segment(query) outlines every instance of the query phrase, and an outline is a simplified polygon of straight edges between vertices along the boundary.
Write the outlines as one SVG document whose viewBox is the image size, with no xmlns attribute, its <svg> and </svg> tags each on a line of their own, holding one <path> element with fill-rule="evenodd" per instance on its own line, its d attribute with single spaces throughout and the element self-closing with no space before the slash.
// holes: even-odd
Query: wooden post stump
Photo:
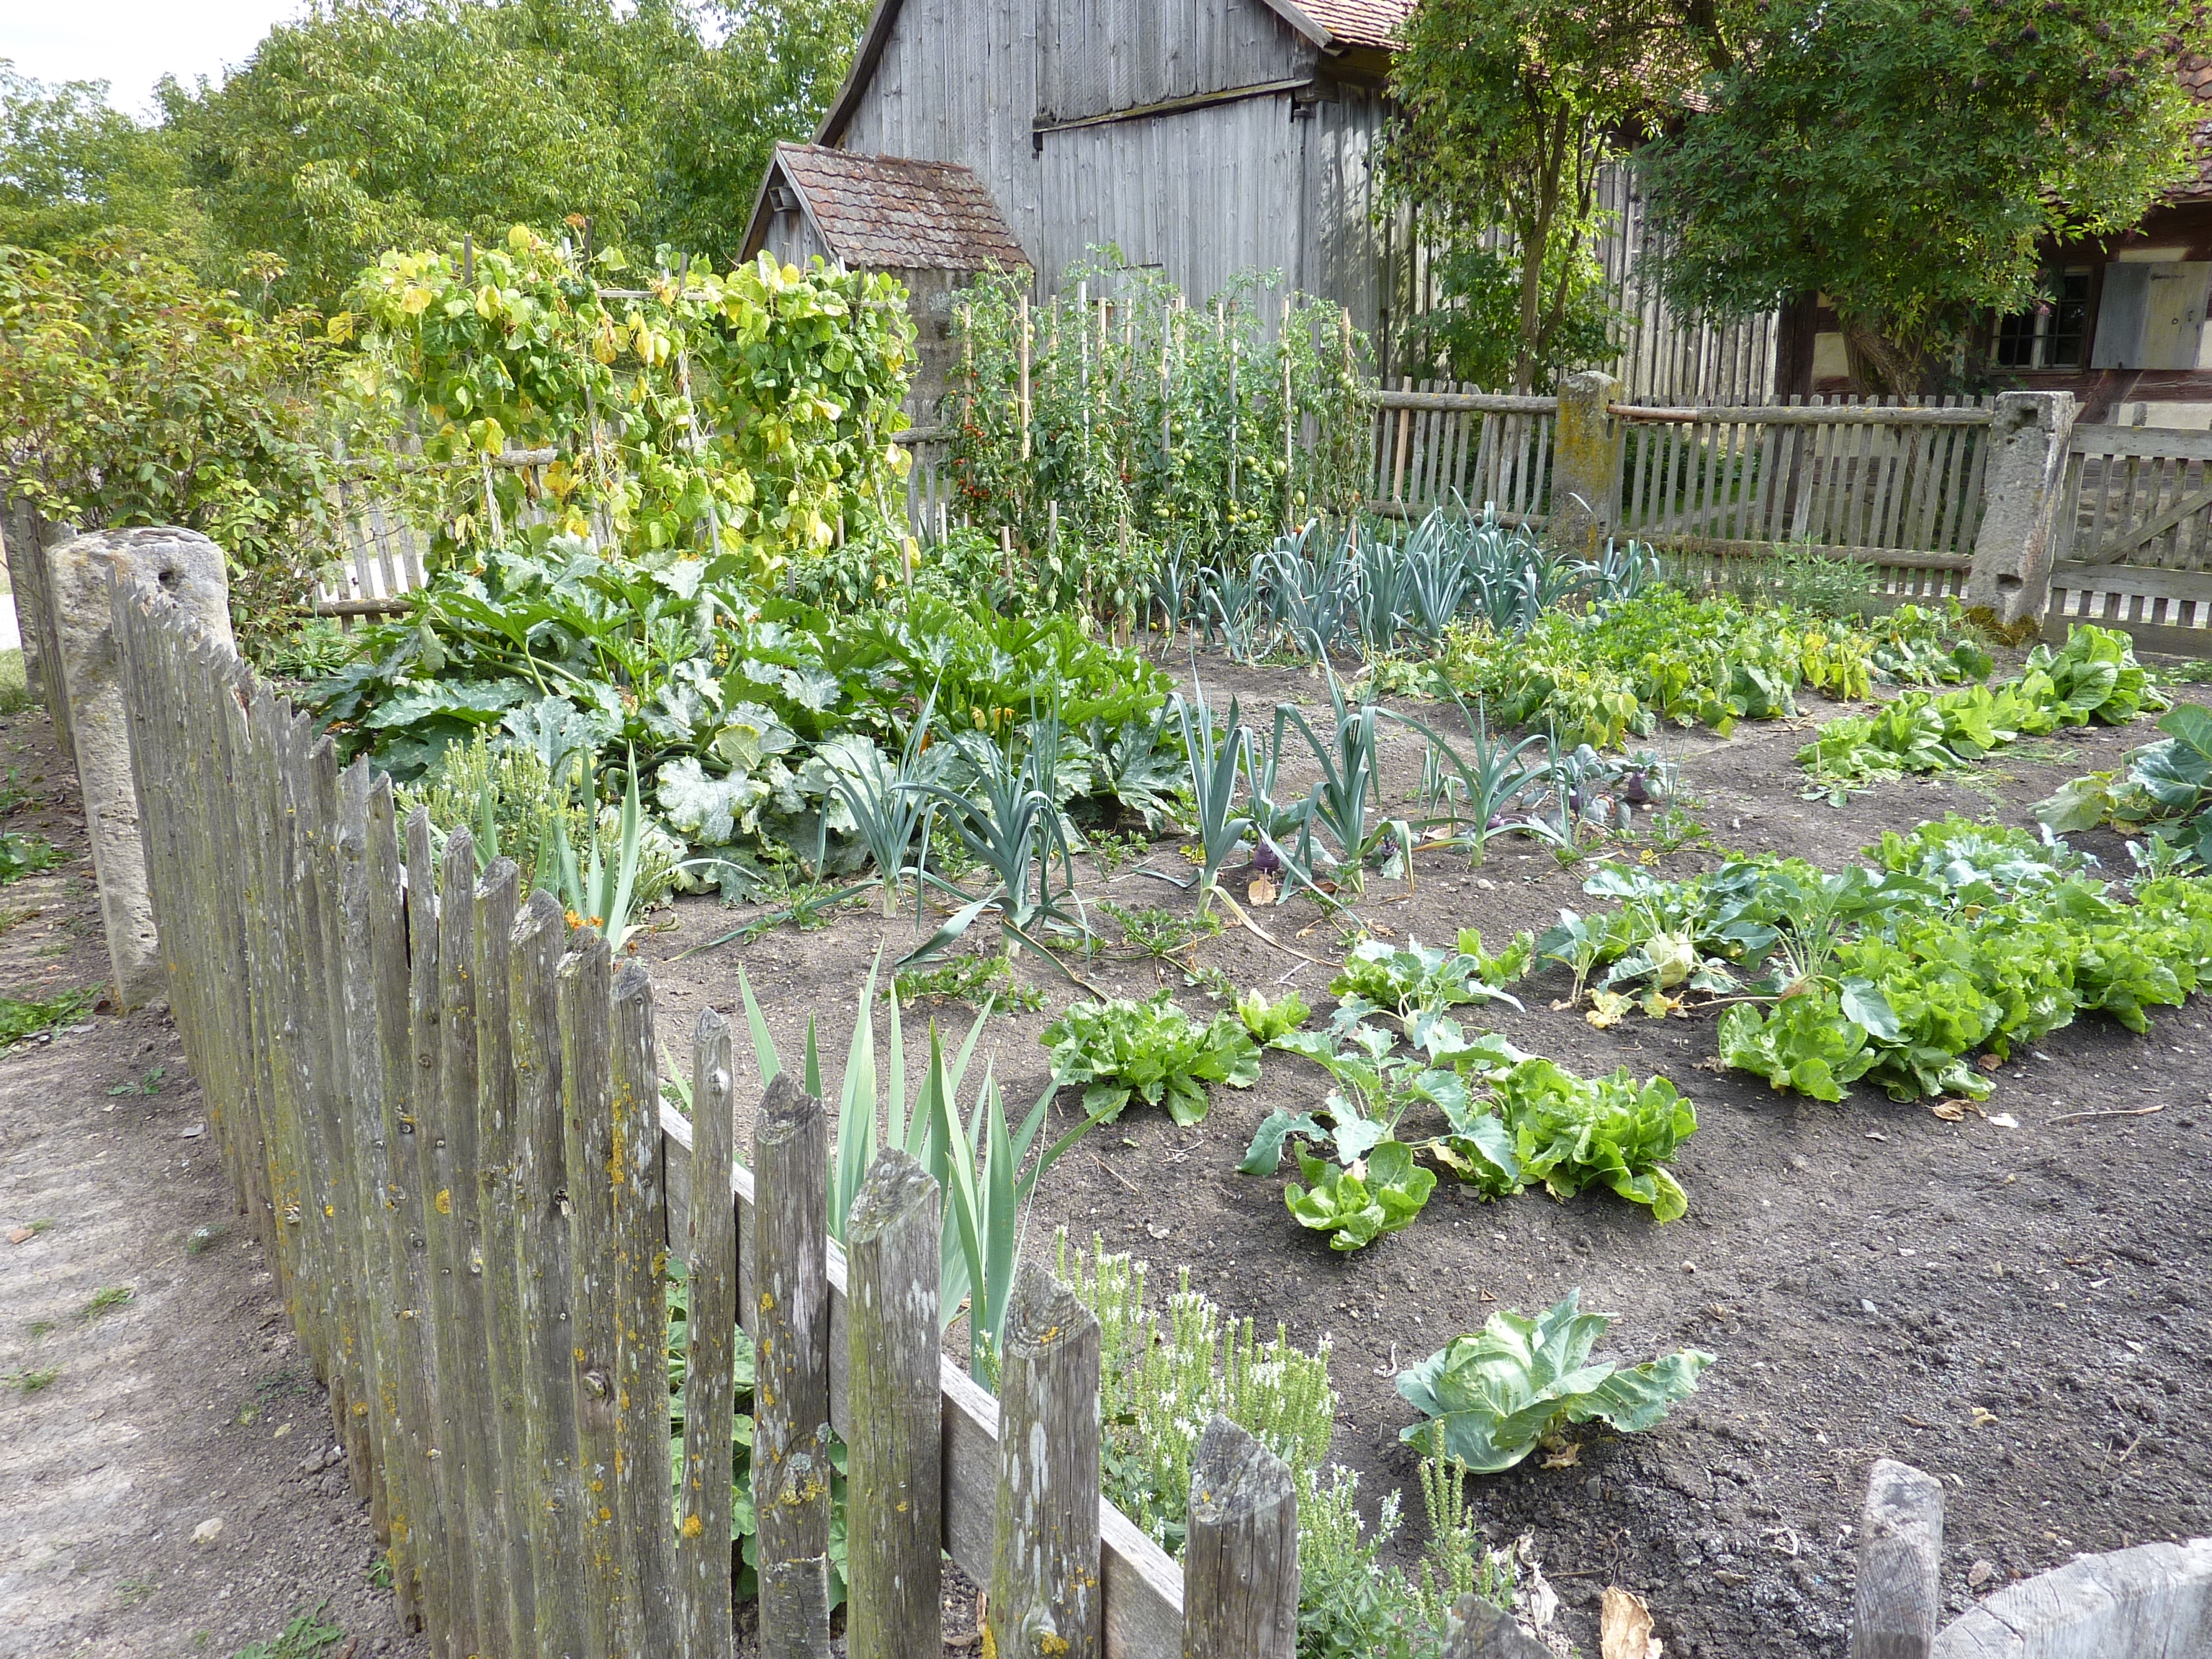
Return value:
<svg viewBox="0 0 2212 1659">
<path fill-rule="evenodd" d="M 998 1480 L 987 1638 L 997 1659 L 1098 1659 L 1103 1652 L 1100 1528 L 1100 1349 L 1097 1322 L 1069 1289 L 1036 1263 L 1028 1263 L 1017 1277 L 1008 1307 L 1001 1374 Z"/>
<path fill-rule="evenodd" d="M 1193 1468 L 1184 1565 L 1185 1659 L 1294 1659 L 1297 1647 L 1298 1598 L 1297 1500 L 1289 1466 L 1245 1431 L 1218 1414 L 1202 1435 Z"/>
<path fill-rule="evenodd" d="M 1850 1659 L 1929 1659 L 1942 1614 L 1942 1492 L 1938 1480 L 1904 1463 L 1883 1458 L 1874 1465 L 1862 1525 Z"/>
</svg>

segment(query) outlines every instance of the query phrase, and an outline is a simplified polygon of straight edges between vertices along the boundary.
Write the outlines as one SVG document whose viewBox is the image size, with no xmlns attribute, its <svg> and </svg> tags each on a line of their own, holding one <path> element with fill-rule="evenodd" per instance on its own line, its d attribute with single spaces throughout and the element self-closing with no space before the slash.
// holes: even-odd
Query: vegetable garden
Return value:
<svg viewBox="0 0 2212 1659">
<path fill-rule="evenodd" d="M 2167 1416 L 2204 1407 L 2193 1261 L 2206 1242 L 2173 1175 L 2203 1143 L 2202 975 L 2212 971 L 2212 720 L 2191 685 L 2094 626 L 2023 653 L 1947 605 L 1869 612 L 1782 580 L 1729 592 L 1680 586 L 1647 548 L 1560 550 L 1477 509 L 1393 522 L 1343 495 L 1362 344 L 1312 307 L 1239 289 L 1206 320 L 1148 288 L 1120 313 L 1036 316 L 1001 283 L 974 291 L 955 468 L 976 501 L 1006 507 L 1005 538 L 909 535 L 898 491 L 909 322 L 886 281 L 758 263 L 722 276 L 665 258 L 638 272 L 518 230 L 504 248 L 386 255 L 334 330 L 356 353 L 351 447 L 435 533 L 435 571 L 400 619 L 361 629 L 308 695 L 343 752 L 388 770 L 441 854 L 456 832 L 649 968 L 671 1030 L 708 1006 L 746 1018 L 738 1144 L 763 1085 L 787 1068 L 835 1108 L 829 1220 L 836 1238 L 879 1145 L 911 1149 L 946 1189 L 941 1306 L 950 1351 L 994 1383 L 1016 1260 L 1052 1262 L 1101 1321 L 1105 1493 L 1171 1554 L 1183 1545 L 1197 1437 L 1219 1411 L 1285 1459 L 1298 1491 L 1301 1655 L 1434 1654 L 1453 1597 L 1481 1593 L 1549 1641 L 1592 1647 L 1601 1589 L 1648 1598 L 1673 1652 L 1838 1652 L 1847 1611 L 1849 1516 L 1874 1452 L 1944 1470 L 1984 1583 L 2202 1521 Z M 480 461 L 510 447 L 558 452 L 527 528 L 520 479 Z M 687 1114 L 696 1080 L 664 1055 L 662 1089 Z M 739 1561 L 757 1522 L 736 1448 Z M 401 430 L 443 467 L 398 466 Z"/>
</svg>

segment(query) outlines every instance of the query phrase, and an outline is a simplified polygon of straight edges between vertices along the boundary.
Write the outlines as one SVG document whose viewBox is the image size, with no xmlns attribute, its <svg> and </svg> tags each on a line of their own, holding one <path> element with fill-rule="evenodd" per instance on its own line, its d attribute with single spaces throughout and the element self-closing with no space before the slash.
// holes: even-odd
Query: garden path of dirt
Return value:
<svg viewBox="0 0 2212 1659">
<path fill-rule="evenodd" d="M 1872 1461 L 1893 1455 L 1939 1474 L 1948 1498 L 1944 1583 L 1950 1606 L 2086 1552 L 2210 1532 L 2212 1377 L 2205 1311 L 2212 1040 L 2203 998 L 2156 1014 L 2142 1038 L 2097 1015 L 2053 1034 L 2001 1073 L 1987 1112 L 1954 1123 L 1862 1086 L 1832 1107 L 1713 1069 L 1713 1015 L 1601 1030 L 1547 1005 L 1568 989 L 1558 971 L 1525 981 L 1526 1015 L 1499 1006 L 1472 1021 L 1583 1071 L 1664 1071 L 1698 1102 L 1702 1127 L 1675 1164 L 1692 1211 L 1665 1228 L 1606 1193 L 1478 1204 L 1447 1181 L 1413 1229 L 1340 1257 L 1291 1223 L 1276 1181 L 1235 1172 L 1253 1127 L 1271 1108 L 1318 1103 L 1319 1069 L 1274 1054 L 1250 1092 L 1217 1091 L 1208 1120 L 1186 1131 L 1141 1105 L 1094 1135 L 1040 1183 L 1027 1248 L 1048 1250 L 1055 1226 L 1150 1260 L 1156 1301 L 1180 1267 L 1223 1306 L 1309 1345 L 1328 1340 L 1342 1403 L 1334 1455 L 1362 1474 L 1365 1499 L 1407 1492 L 1407 1554 L 1422 1532 L 1395 1373 L 1505 1304 L 1532 1311 L 1578 1285 L 1586 1306 L 1620 1314 L 1612 1346 L 1630 1359 L 1691 1344 L 1718 1356 L 1698 1396 L 1645 1436 L 1585 1435 L 1571 1468 L 1539 1466 L 1472 1483 L 1477 1516 L 1502 1540 L 1533 1529 L 1573 1638 L 1594 1653 L 1596 1601 L 1608 1583 L 1649 1596 L 1670 1656 L 1843 1655 L 1858 1516 Z M 1808 693 L 1801 721 L 1743 725 L 1731 740 L 1669 732 L 1654 744 L 1681 758 L 1692 809 L 1720 848 L 1790 852 L 1838 867 L 1870 841 L 1948 811 L 2025 825 L 2026 804 L 2156 735 L 2146 722 L 2020 744 L 1959 780 L 1896 783 L 1836 809 L 1801 800 L 1793 754 L 1836 706 Z M 735 1011 L 742 963 L 787 1057 L 815 1016 L 832 1094 L 870 958 L 912 948 L 915 924 L 848 910 L 827 927 L 671 959 L 755 914 L 682 900 L 676 929 L 648 939 L 663 1043 L 683 1055 L 699 1006 Z M 1395 934 L 1442 944 L 1475 924 L 1494 946 L 1584 899 L 1582 878 L 1522 841 L 1500 840 L 1479 871 L 1441 853 L 1419 859 L 1417 890 L 1373 879 L 1361 914 Z M 1048 1081 L 1039 1033 L 1073 994 L 1047 974 L 1030 975 L 1052 998 L 1044 1012 L 996 1016 L 981 1043 L 1017 1115 Z M 1328 975 L 1232 928 L 1197 952 L 1243 988 L 1290 983 L 1325 1009 Z M 1326 686 L 1295 671 L 1243 671 L 1214 661 L 1205 679 L 1218 708 L 1236 691 L 1255 726 L 1277 697 L 1326 704 Z M 1175 971 L 1124 953 L 1079 967 L 1101 989 L 1142 996 L 1164 983 L 1201 1018 L 1212 1005 Z M 1319 957 L 1338 953 L 1336 932 L 1309 900 L 1257 914 L 1279 940 Z M 1190 897 L 1162 882 L 1088 871 L 1085 898 L 1189 909 Z M 1416 788 L 1421 740 L 1390 737 L 1386 799 Z M 2057 1124 L 2069 1110 L 2152 1105 L 2156 1115 Z M 1658 858 L 1662 875 L 1712 867 L 1717 854 L 1691 848 Z M 2130 868 L 2116 838 L 2078 836 L 2118 876 Z M 929 1011 L 957 1036 L 970 1019 L 957 1005 Z M 751 1079 L 740 1089 L 740 1146 L 750 1144 Z M 1078 1119 L 1073 1092 L 1054 1108 L 1055 1133 Z M 1187 875 L 1171 843 L 1146 862 Z"/>
<path fill-rule="evenodd" d="M 227 1659 L 249 1643 L 276 1638 L 296 1611 L 324 1607 L 320 1623 L 347 1632 L 317 1659 L 422 1659 L 428 1649 L 398 1628 L 392 1596 L 367 1583 L 376 1542 L 343 1466 L 306 1470 L 332 1449 L 327 1402 L 290 1330 L 249 1223 L 234 1207 L 202 1100 L 167 1014 L 151 1008 L 119 1019 L 107 1013 L 0 1055 L 0 1241 L 36 1227 L 32 1237 L 0 1246 L 0 1655 L 8 1659 Z M 40 832 L 70 854 L 67 863 L 0 890 L 0 992 L 18 998 L 102 981 L 107 971 L 75 778 L 55 749 L 43 712 L 0 720 L 0 761 L 28 799 L 8 814 L 7 829 Z M 88 1317 L 96 1297 L 118 1289 L 130 1299 Z M 219 1534 L 196 1543 L 203 1523 L 221 1522 Z"/>
</svg>

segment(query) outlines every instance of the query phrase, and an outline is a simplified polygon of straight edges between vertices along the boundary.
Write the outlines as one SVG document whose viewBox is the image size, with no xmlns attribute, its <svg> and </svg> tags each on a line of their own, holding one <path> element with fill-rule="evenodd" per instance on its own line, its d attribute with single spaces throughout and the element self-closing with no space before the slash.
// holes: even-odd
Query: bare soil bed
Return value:
<svg viewBox="0 0 2212 1659">
<path fill-rule="evenodd" d="M 1326 1079 L 1308 1061 L 1272 1052 L 1250 1091 L 1217 1090 L 1206 1122 L 1183 1130 L 1140 1104 L 1090 1137 L 1039 1185 L 1026 1248 L 1046 1251 L 1057 1226 L 1149 1260 L 1156 1296 L 1186 1267 L 1195 1288 L 1305 1345 L 1328 1340 L 1341 1407 L 1334 1456 L 1359 1470 L 1369 1504 L 1413 1476 L 1395 1374 L 1507 1304 L 1531 1312 L 1578 1286 L 1585 1305 L 1620 1314 L 1609 1346 L 1631 1359 L 1691 1344 L 1718 1356 L 1698 1395 L 1648 1435 L 1585 1437 L 1573 1464 L 1474 1480 L 1476 1513 L 1501 1540 L 1533 1529 L 1572 1638 L 1594 1653 L 1596 1601 L 1607 1583 L 1647 1595 L 1670 1654 L 1842 1655 L 1858 1514 L 1871 1462 L 1887 1455 L 1938 1474 L 1948 1489 L 1947 1581 L 1952 1605 L 2083 1553 L 2204 1533 L 2212 1456 L 2191 1427 L 2212 1418 L 2203 1282 L 2212 1117 L 2212 1032 L 2203 999 L 2158 1014 L 2142 1038 L 2097 1015 L 2056 1033 L 2002 1071 L 1986 1112 L 1954 1123 L 1861 1086 L 1832 1107 L 1713 1068 L 1713 1018 L 1627 1021 L 1607 1031 L 1547 1005 L 1569 988 L 1559 969 L 1522 983 L 1527 1014 L 1496 1004 L 1471 1020 L 1583 1072 L 1665 1073 L 1697 1102 L 1702 1127 L 1677 1156 L 1690 1214 L 1664 1227 L 1601 1189 L 1565 1204 L 1534 1194 L 1485 1206 L 1444 1182 L 1413 1228 L 1339 1257 L 1285 1212 L 1280 1183 L 1236 1172 L 1252 1130 L 1270 1109 L 1317 1104 Z M 1659 858 L 1665 876 L 1711 867 L 1722 849 L 1785 852 L 1840 867 L 1871 840 L 1948 811 L 2025 825 L 2027 804 L 2154 736 L 2147 722 L 2025 743 L 1956 779 L 1888 785 L 1839 810 L 1800 799 L 1794 752 L 1838 706 L 1808 694 L 1803 720 L 1661 737 L 1713 842 Z M 647 938 L 664 1042 L 680 1054 L 698 1007 L 735 1010 L 742 963 L 787 1056 L 815 1016 L 834 1081 L 871 959 L 912 948 L 915 921 L 848 908 L 830 925 L 674 959 L 753 914 L 684 899 L 674 928 Z M 1358 911 L 1374 931 L 1440 945 L 1476 925 L 1492 945 L 1595 903 L 1547 850 L 1508 836 L 1473 871 L 1457 854 L 1421 854 L 1413 886 L 1371 878 Z M 1028 970 L 1051 999 L 1045 1012 L 996 1015 L 981 1044 L 1018 1114 L 1048 1081 L 1040 1032 L 1076 993 L 1047 971 Z M 1323 1009 L 1329 974 L 1232 927 L 1196 952 L 1242 988 L 1293 986 Z M 1245 671 L 1212 661 L 1202 672 L 1216 708 L 1239 696 L 1248 724 L 1266 724 L 1278 699 L 1327 705 L 1326 686 L 1299 671 Z M 1141 997 L 1166 984 L 1194 1016 L 1213 1006 L 1175 970 L 1119 948 L 1077 969 L 1103 991 Z M 1254 914 L 1285 945 L 1332 962 L 1345 942 L 1310 897 Z M 1085 899 L 1190 910 L 1192 896 L 1126 868 L 1110 878 L 1084 860 Z M 1385 799 L 1416 792 L 1423 742 L 1402 731 L 1386 738 Z M 2129 868 L 2121 844 L 2108 834 L 2075 838 L 2118 875 Z M 2055 1123 L 2069 1112 L 2153 1105 L 2156 1115 Z M 1192 868 L 1168 841 L 1143 862 L 1182 877 Z M 953 1004 L 921 1011 L 958 1035 L 973 1014 Z M 1073 1089 L 1054 1108 L 1055 1132 L 1080 1120 Z M 750 1134 L 750 1086 L 740 1089 L 740 1146 Z"/>
<path fill-rule="evenodd" d="M 376 1540 L 342 1462 L 322 1467 L 332 1447 L 328 1403 L 291 1331 L 250 1224 L 234 1210 L 203 1101 L 167 1014 L 153 1007 L 121 1018 L 105 1012 L 0 1055 L 0 1655 L 11 1659 L 226 1659 L 250 1643 L 274 1641 L 296 1613 L 321 1608 L 319 1625 L 345 1636 L 316 1650 L 325 1659 L 422 1659 L 428 1649 L 398 1627 L 392 1597 L 368 1580 Z M 29 798 L 8 815 L 8 830 L 40 833 L 70 854 L 66 862 L 0 890 L 0 991 L 18 1000 L 101 982 L 108 972 L 74 776 L 55 750 L 46 716 L 35 712 L 0 720 L 0 763 Z"/>
</svg>

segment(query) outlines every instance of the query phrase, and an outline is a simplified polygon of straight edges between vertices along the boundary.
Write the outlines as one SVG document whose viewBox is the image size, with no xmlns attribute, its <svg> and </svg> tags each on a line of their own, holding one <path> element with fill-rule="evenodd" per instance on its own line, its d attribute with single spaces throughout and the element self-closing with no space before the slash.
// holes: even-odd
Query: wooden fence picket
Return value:
<svg viewBox="0 0 2212 1659">
<path fill-rule="evenodd" d="M 1097 1321 L 1066 1285 L 1033 1261 L 1020 1268 L 1009 1298 L 1001 1370 L 998 1488 L 988 1614 L 989 1644 L 1002 1656 L 1051 1654 L 1057 1659 L 1097 1659 L 1102 1651 L 1102 1599 L 1099 1593 L 1100 1334 Z"/>
<path fill-rule="evenodd" d="M 529 1499 L 524 1528 L 530 1552 L 538 1652 L 562 1655 L 583 1626 L 581 1533 L 583 1512 L 574 1389 L 571 1206 L 568 1189 L 559 976 L 568 929 L 559 902 L 542 890 L 531 895 L 514 927 L 509 959 L 518 1166 L 514 1235 L 522 1346 L 518 1358 L 525 1430 L 520 1480 Z"/>
<path fill-rule="evenodd" d="M 686 1270 L 688 1292 L 684 1460 L 677 1551 L 684 1600 L 684 1654 L 686 1659 L 730 1659 L 732 1650 L 732 1454 L 735 1334 L 738 1319 L 734 1170 L 734 1105 L 731 1035 L 727 1021 L 709 1008 L 702 1012 L 696 1030 L 692 1063 L 694 1145 L 690 1165 Z"/>
<path fill-rule="evenodd" d="M 820 1103 L 780 1077 L 757 1112 L 753 1173 L 736 1162 L 730 1028 L 703 1015 L 693 1048 L 695 1124 L 662 1103 L 649 978 L 542 890 L 523 900 L 512 860 L 480 864 L 470 830 L 439 838 L 422 810 L 400 824 L 391 779 L 352 763 L 155 590 L 116 588 L 113 611 L 156 916 L 187 1061 L 223 1109 L 210 1115 L 240 1205 L 252 1213 L 304 1350 L 330 1392 L 335 1437 L 386 1552 L 399 1604 L 441 1659 L 499 1654 L 547 1659 L 726 1659 L 732 1650 L 732 1414 L 740 1316 L 758 1340 L 754 1425 L 763 1654 L 825 1656 L 832 1423 L 849 1440 L 850 1641 L 857 1659 L 916 1659 L 936 1650 L 940 1552 L 994 1583 L 994 1630 L 1059 1633 L 1076 1659 L 1172 1659 L 1185 1630 L 1175 1564 L 1099 1495 L 1097 1324 L 1050 1276 L 1027 1270 L 1009 1312 L 1005 1413 L 939 1348 L 940 1194 L 912 1158 L 886 1152 L 852 1215 L 853 1270 L 826 1234 L 827 1128 Z M 684 1251 L 690 1299 L 682 1480 L 669 1463 L 665 1261 Z M 1475 422 L 1447 410 L 1421 433 L 1424 474 L 1476 446 Z M 1219 1571 L 1280 1584 L 1234 1528 L 1218 1542 Z"/>
<path fill-rule="evenodd" d="M 862 1183 L 846 1223 L 848 1311 L 848 1650 L 852 1659 L 938 1659 L 941 1654 L 942 1413 L 939 1384 L 939 1319 L 942 1194 L 921 1164 L 899 1149 L 885 1148 Z"/>
<path fill-rule="evenodd" d="M 770 1082 L 762 1102 L 755 1140 L 758 1255 L 754 1268 L 757 1425 L 753 1462 L 757 1529 L 760 1642 L 763 1659 L 820 1659 L 829 1652 L 827 1574 L 830 1512 L 829 1299 L 826 1279 L 827 1133 L 821 1103 L 784 1072 Z"/>
<path fill-rule="evenodd" d="M 611 1283 L 612 1191 L 605 1176 L 612 1152 L 607 1125 L 611 1079 L 611 952 L 603 936 L 586 931 L 563 959 L 557 972 L 563 1106 L 565 1193 L 570 1213 L 571 1331 L 574 1360 L 571 1376 L 576 1436 L 584 1659 L 617 1659 L 616 1644 L 625 1626 L 624 1602 L 630 1593 L 616 1534 L 614 1473 L 619 1445 L 613 1398 L 617 1343 Z"/>
</svg>

